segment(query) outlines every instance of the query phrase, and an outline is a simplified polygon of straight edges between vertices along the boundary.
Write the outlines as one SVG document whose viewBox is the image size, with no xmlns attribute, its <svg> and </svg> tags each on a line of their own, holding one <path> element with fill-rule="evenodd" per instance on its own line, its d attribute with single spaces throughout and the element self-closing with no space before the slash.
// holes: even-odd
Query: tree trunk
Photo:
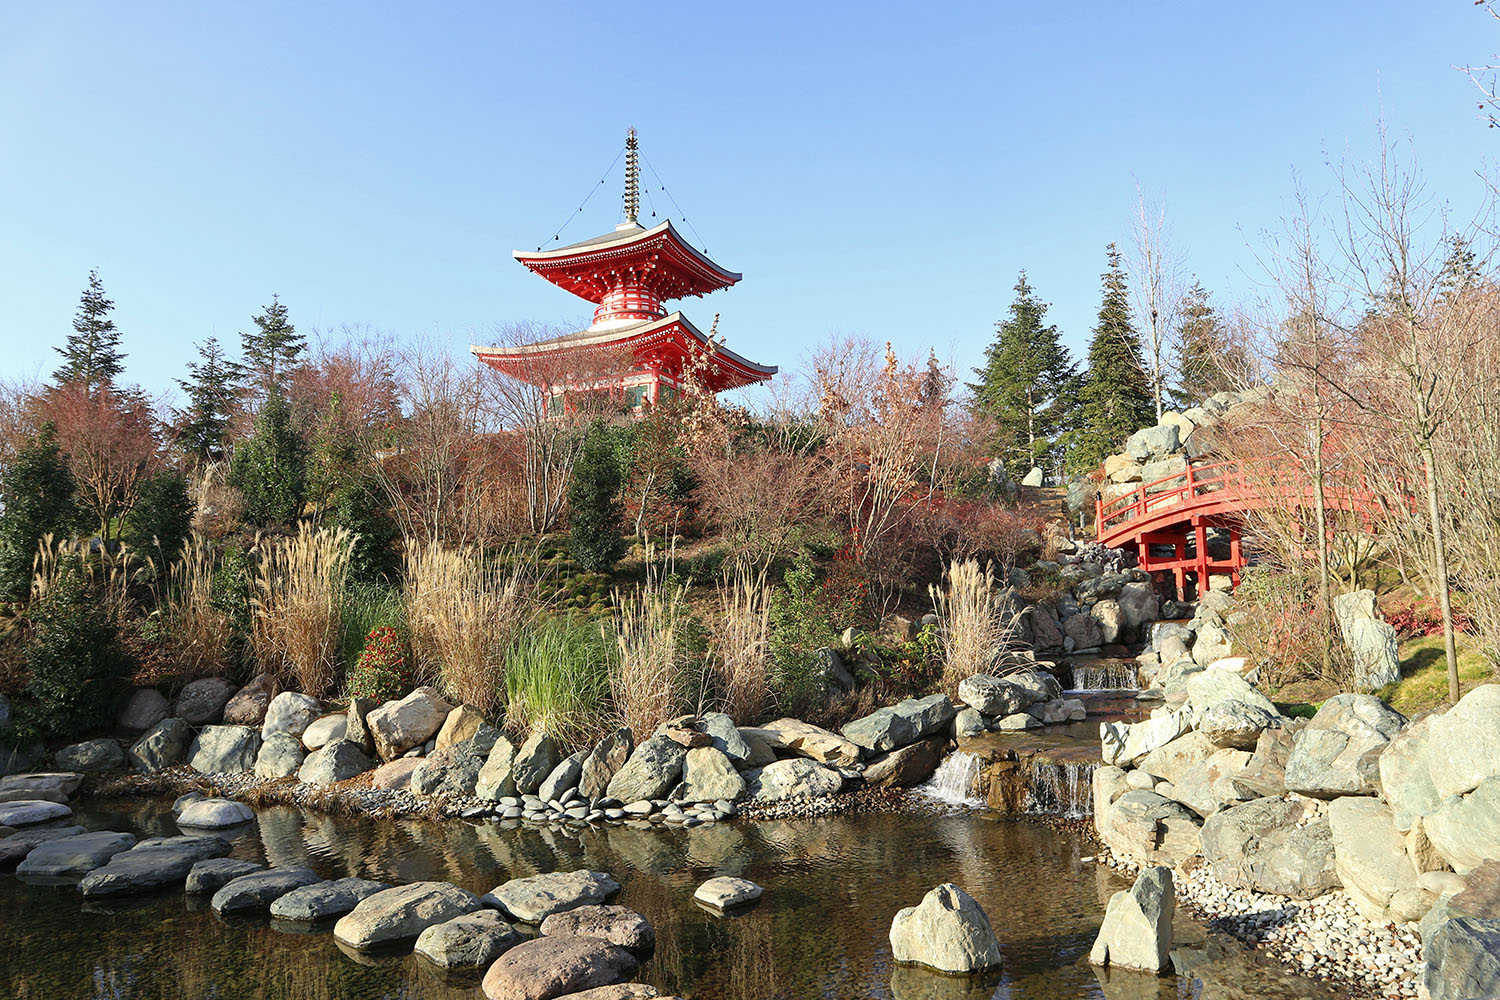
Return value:
<svg viewBox="0 0 1500 1000">
<path fill-rule="evenodd" d="M 1450 702 L 1456 704 L 1460 697 L 1460 682 L 1458 670 L 1455 633 L 1450 593 L 1450 583 L 1444 530 L 1434 453 L 1429 439 L 1423 444 L 1421 449 L 1425 466 L 1425 478 L 1428 512 L 1433 538 L 1434 572 L 1442 623 Z"/>
</svg>

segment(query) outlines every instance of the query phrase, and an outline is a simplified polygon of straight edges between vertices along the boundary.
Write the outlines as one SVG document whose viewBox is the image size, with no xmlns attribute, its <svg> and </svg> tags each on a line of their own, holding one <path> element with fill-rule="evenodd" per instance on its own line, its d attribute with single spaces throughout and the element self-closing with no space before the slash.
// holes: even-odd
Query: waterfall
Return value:
<svg viewBox="0 0 1500 1000">
<path fill-rule="evenodd" d="M 981 770 L 981 758 L 976 755 L 964 752 L 956 752 L 942 761 L 929 780 L 915 790 L 920 793 L 939 800 L 953 804 L 971 806 L 983 806 L 984 802 L 973 795 Z"/>
<path fill-rule="evenodd" d="M 1080 691 L 1105 691 L 1118 690 L 1133 691 L 1139 689 L 1139 674 L 1136 665 L 1127 661 L 1113 661 L 1082 665 L 1074 665 L 1073 670 L 1073 689 Z"/>
<path fill-rule="evenodd" d="M 1092 776 L 1097 764 L 1076 762 L 1056 762 L 1033 758 L 1028 783 L 1028 813 L 1040 815 L 1053 815 L 1068 818 L 1084 818 L 1092 815 Z"/>
</svg>

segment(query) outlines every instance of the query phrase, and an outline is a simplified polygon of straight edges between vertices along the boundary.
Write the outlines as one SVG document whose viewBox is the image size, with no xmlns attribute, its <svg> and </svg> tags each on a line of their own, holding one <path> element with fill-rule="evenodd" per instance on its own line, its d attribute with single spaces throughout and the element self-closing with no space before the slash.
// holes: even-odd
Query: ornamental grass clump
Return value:
<svg viewBox="0 0 1500 1000">
<path fill-rule="evenodd" d="M 345 692 L 350 698 L 363 697 L 382 703 L 402 698 L 416 687 L 416 676 L 405 638 L 396 628 L 389 626 L 376 626 L 369 631 L 356 663 L 345 677 Z"/>
<path fill-rule="evenodd" d="M 342 529 L 315 528 L 304 523 L 293 537 L 257 542 L 259 558 L 252 596 L 252 648 L 262 668 L 283 678 L 294 678 L 301 692 L 318 697 L 326 695 L 340 679 L 341 608 L 355 536 Z"/>
<path fill-rule="evenodd" d="M 758 721 L 771 702 L 769 657 L 771 589 L 763 574 L 741 568 L 733 572 L 725 571 L 718 588 L 719 613 L 714 623 L 713 650 L 709 665 L 724 710 L 737 724 L 750 725 Z"/>
<path fill-rule="evenodd" d="M 569 748 L 588 748 L 602 738 L 615 725 L 610 700 L 610 662 L 612 651 L 595 623 L 567 617 L 553 617 L 517 634 L 505 654 L 506 726 L 518 735 L 541 729 Z"/>
<path fill-rule="evenodd" d="M 505 695 L 505 652 L 513 637 L 532 617 L 534 593 L 528 559 L 488 559 L 481 550 L 450 548 L 435 540 L 426 544 L 408 546 L 405 565 L 404 596 L 407 623 L 420 675 L 434 680 L 446 696 L 492 717 L 503 706 Z"/>
<path fill-rule="evenodd" d="M 168 569 L 166 595 L 160 606 L 163 622 L 162 634 L 169 647 L 181 678 L 190 679 L 227 674 L 233 657 L 233 622 L 215 598 L 214 581 L 219 566 L 213 542 L 194 531 Z"/>
<path fill-rule="evenodd" d="M 957 697 L 958 685 L 970 676 L 988 671 L 1014 635 L 1014 619 L 1008 615 L 996 589 L 993 567 L 987 564 L 982 571 L 976 559 L 951 562 L 944 574 L 945 587 L 930 586 L 929 591 L 941 623 L 939 636 L 944 662 L 940 688 L 951 697 Z"/>
<path fill-rule="evenodd" d="M 614 591 L 615 614 L 612 622 L 601 626 L 607 641 L 612 640 L 617 652 L 610 675 L 611 694 L 622 723 L 631 729 L 638 742 L 648 738 L 660 723 L 684 713 L 693 684 L 690 671 L 683 665 L 688 652 L 687 629 L 686 585 L 662 581 L 659 572 L 648 564 L 647 581 L 632 592 Z"/>
</svg>

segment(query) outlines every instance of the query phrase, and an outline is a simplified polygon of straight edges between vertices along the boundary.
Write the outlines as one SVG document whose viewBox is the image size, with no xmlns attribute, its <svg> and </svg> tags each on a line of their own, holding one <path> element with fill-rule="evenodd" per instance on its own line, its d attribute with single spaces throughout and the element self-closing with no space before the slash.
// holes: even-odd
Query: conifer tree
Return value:
<svg viewBox="0 0 1500 1000">
<path fill-rule="evenodd" d="M 228 427 L 237 393 L 234 365 L 226 360 L 217 339 L 211 336 L 206 342 L 198 347 L 201 362 L 188 364 L 189 379 L 176 382 L 189 397 L 186 408 L 178 412 L 180 443 L 184 452 L 201 463 L 218 460 L 224 457 Z"/>
<path fill-rule="evenodd" d="M 1218 314 L 1209 300 L 1209 292 L 1196 280 L 1183 302 L 1177 348 L 1178 383 L 1175 393 L 1179 405 L 1186 407 L 1197 405 L 1214 393 L 1231 388 L 1222 368 L 1229 352 L 1228 337 Z"/>
<path fill-rule="evenodd" d="M 259 394 L 266 398 L 277 392 L 284 392 L 290 374 L 305 348 L 305 338 L 295 332 L 295 327 L 289 323 L 287 306 L 279 302 L 279 296 L 273 295 L 273 301 L 261 314 L 254 317 L 255 330 L 242 333 L 242 370 Z"/>
<path fill-rule="evenodd" d="M 69 336 L 64 347 L 54 349 L 64 358 L 64 363 L 51 376 L 58 385 L 80 381 L 89 392 L 100 386 L 110 387 L 123 370 L 123 355 L 119 348 L 120 333 L 109 315 L 115 304 L 105 296 L 96 268 L 89 272 L 88 286 L 81 295 L 80 306 L 73 322 L 74 333 Z"/>
<path fill-rule="evenodd" d="M 1101 277 L 1103 292 L 1102 303 L 1088 353 L 1088 367 L 1079 394 L 1082 413 L 1069 458 L 1069 467 L 1081 472 L 1092 468 L 1121 446 L 1133 431 L 1155 424 L 1155 408 L 1150 383 L 1140 363 L 1141 349 L 1138 335 L 1131 323 L 1128 290 L 1119 252 L 1114 242 L 1107 246 L 1108 269 Z"/>
<path fill-rule="evenodd" d="M 1439 285 L 1443 298 L 1448 299 L 1458 292 L 1472 287 L 1478 280 L 1482 272 L 1480 263 L 1471 243 L 1463 234 L 1454 233 L 1448 239 L 1449 251 L 1441 267 L 1439 278 Z"/>
<path fill-rule="evenodd" d="M 0 475 L 0 601 L 24 599 L 28 594 L 34 558 L 41 538 L 49 532 L 64 537 L 84 522 L 76 502 L 76 484 L 57 440 L 55 427 L 48 422 L 17 454 Z"/>
<path fill-rule="evenodd" d="M 253 524 L 292 524 L 300 514 L 307 492 L 307 446 L 292 424 L 290 405 L 280 392 L 273 389 L 258 415 L 253 435 L 236 446 L 234 457 L 230 467 L 229 481 L 244 494 L 246 519 Z"/>
<path fill-rule="evenodd" d="M 996 421 L 1000 428 L 995 448 L 1013 476 L 1020 477 L 1034 465 L 1042 465 L 1052 449 L 1064 415 L 1063 395 L 1077 372 L 1068 350 L 1060 342 L 1055 324 L 1043 325 L 1048 304 L 1038 300 L 1024 270 L 1019 275 L 1008 319 L 996 323 L 996 339 L 986 350 L 984 368 L 974 369 L 980 380 L 972 385 L 975 409 Z"/>
<path fill-rule="evenodd" d="M 568 491 L 571 552 L 583 568 L 592 571 L 609 571 L 624 553 L 626 545 L 623 535 L 623 507 L 619 495 L 622 484 L 621 465 L 610 430 L 600 421 L 596 421 L 586 432 L 582 447 L 574 466 Z"/>
</svg>

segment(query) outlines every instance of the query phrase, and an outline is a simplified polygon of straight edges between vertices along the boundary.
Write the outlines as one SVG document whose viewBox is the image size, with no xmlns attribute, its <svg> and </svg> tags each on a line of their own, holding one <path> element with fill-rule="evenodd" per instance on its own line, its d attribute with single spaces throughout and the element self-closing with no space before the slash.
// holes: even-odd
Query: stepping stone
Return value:
<svg viewBox="0 0 1500 1000">
<path fill-rule="evenodd" d="M 427 927 L 417 939 L 414 952 L 443 969 L 475 969 L 486 968 L 508 950 L 526 939 L 495 910 L 484 909 Z"/>
<path fill-rule="evenodd" d="M 620 889 L 619 885 L 607 872 L 575 871 L 543 874 L 512 880 L 497 887 L 483 898 L 485 905 L 499 908 L 515 919 L 528 924 L 538 924 L 549 916 L 584 905 L 601 903 Z"/>
<path fill-rule="evenodd" d="M 565 935 L 536 938 L 513 947 L 492 964 L 483 980 L 483 990 L 487 1000 L 539 1000 L 571 996 L 582 991 L 623 982 L 634 975 L 638 967 L 638 960 L 624 949 L 597 938 Z"/>
<path fill-rule="evenodd" d="M 105 831 L 83 834 L 49 841 L 36 846 L 16 870 L 18 875 L 61 877 L 81 876 L 104 865 L 114 856 L 133 847 L 137 839 L 131 834 Z"/>
<path fill-rule="evenodd" d="M 145 892 L 183 881 L 195 863 L 207 858 L 227 856 L 230 846 L 224 839 L 214 836 L 185 836 L 144 840 L 129 850 L 116 855 L 104 866 L 87 874 L 79 885 L 84 898 L 95 898 L 139 892 Z"/>
<path fill-rule="evenodd" d="M 195 800 L 183 808 L 177 818 L 178 826 L 202 829 L 216 829 L 240 825 L 254 819 L 254 811 L 243 803 L 228 799 L 216 798 Z"/>
<path fill-rule="evenodd" d="M 427 927 L 479 909 L 482 905 L 478 897 L 449 883 L 428 881 L 383 890 L 367 897 L 335 925 L 333 932 L 336 940 L 357 951 L 366 951 L 383 945 L 416 939 Z"/>
<path fill-rule="evenodd" d="M 0 777 L 0 791 L 50 791 L 60 793 L 65 797 L 70 796 L 81 786 L 83 776 L 75 772 L 35 772 Z"/>
<path fill-rule="evenodd" d="M 0 872 L 12 869 L 19 863 L 39 844 L 83 834 L 87 832 L 82 826 L 67 826 L 67 827 L 23 829 L 0 840 Z"/>
<path fill-rule="evenodd" d="M 235 879 L 266 869 L 263 864 L 246 860 L 227 858 L 212 858 L 195 863 L 186 876 L 185 892 L 191 894 L 203 894 L 214 893 Z"/>
<path fill-rule="evenodd" d="M 365 898 L 392 887 L 386 883 L 352 877 L 328 881 L 295 889 L 271 903 L 270 913 L 273 918 L 307 923 L 342 916 L 350 912 Z"/>
<path fill-rule="evenodd" d="M 292 891 L 321 881 L 318 875 L 309 869 L 271 869 L 241 876 L 229 882 L 215 893 L 211 901 L 212 908 L 221 914 L 265 911 L 278 898 Z"/>
<path fill-rule="evenodd" d="M 654 930 L 645 917 L 628 907 L 613 905 L 588 905 L 548 916 L 539 927 L 542 936 L 570 935 L 597 937 L 624 948 L 638 955 L 649 954 L 654 948 Z"/>
<path fill-rule="evenodd" d="M 40 800 L 19 800 L 0 804 L 0 825 L 12 827 L 22 827 L 70 816 L 72 812 L 71 808 L 65 804 L 57 802 Z"/>
<path fill-rule="evenodd" d="M 721 911 L 748 905 L 760 899 L 763 894 L 763 888 L 748 880 L 735 877 L 722 876 L 709 879 L 695 891 L 694 899 L 708 906 Z"/>
</svg>

